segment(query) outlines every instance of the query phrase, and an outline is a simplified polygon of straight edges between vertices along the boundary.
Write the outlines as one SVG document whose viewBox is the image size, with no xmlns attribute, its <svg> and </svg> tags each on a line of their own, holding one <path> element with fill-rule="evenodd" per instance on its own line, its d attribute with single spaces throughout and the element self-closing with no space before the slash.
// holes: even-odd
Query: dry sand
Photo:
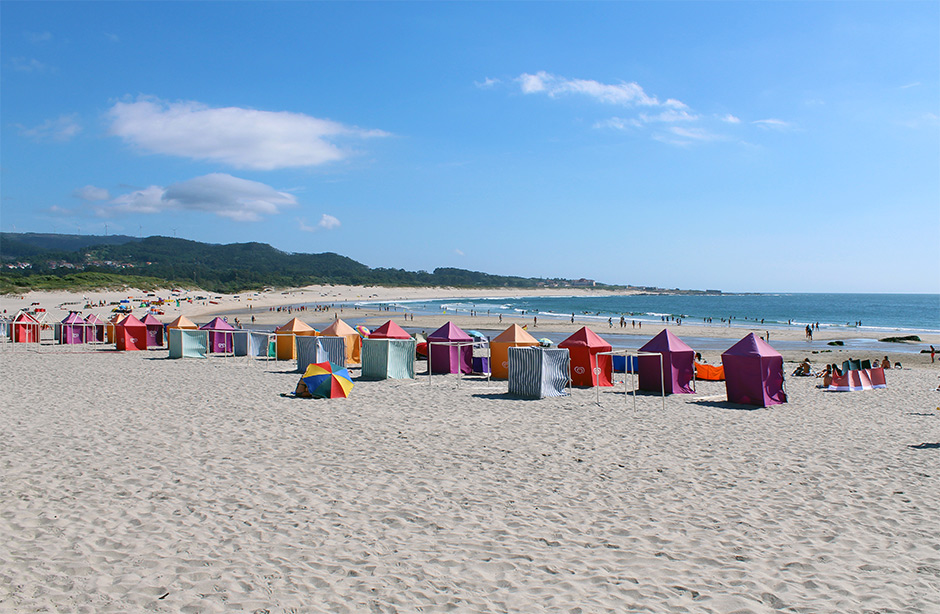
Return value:
<svg viewBox="0 0 940 614">
<path fill-rule="evenodd" d="M 789 404 L 750 411 L 723 403 L 723 383 L 700 382 L 697 395 L 640 398 L 636 414 L 618 391 L 578 390 L 570 397 L 528 402 L 506 396 L 506 384 L 447 376 L 413 381 L 358 382 L 348 400 L 283 399 L 298 380 L 292 364 L 235 359 L 167 360 L 165 351 L 123 353 L 44 346 L 41 352 L 0 351 L 0 612 L 755 612 L 862 612 L 935 613 L 940 611 L 940 395 L 936 369 L 925 367 L 888 372 L 888 390 L 838 394 L 815 389 L 816 379 L 789 378 Z"/>
</svg>

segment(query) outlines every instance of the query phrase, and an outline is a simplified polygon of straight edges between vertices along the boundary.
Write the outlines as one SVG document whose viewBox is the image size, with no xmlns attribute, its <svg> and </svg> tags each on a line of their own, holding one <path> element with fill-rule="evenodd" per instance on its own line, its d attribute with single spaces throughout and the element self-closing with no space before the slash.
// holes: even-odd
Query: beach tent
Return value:
<svg viewBox="0 0 940 614">
<path fill-rule="evenodd" d="M 200 327 L 200 330 L 206 330 L 209 334 L 209 353 L 233 353 L 234 347 L 233 333 L 235 329 L 220 317 L 216 317 L 208 323 Z"/>
<path fill-rule="evenodd" d="M 544 348 L 536 346 L 509 346 L 507 350 L 507 361 L 508 393 L 529 398 L 538 398 L 562 396 L 566 395 L 565 388 L 569 383 L 570 359 L 569 350 L 558 348 Z"/>
<path fill-rule="evenodd" d="M 209 332 L 205 330 L 195 330 L 187 328 L 172 328 L 167 330 L 168 354 L 168 358 L 182 358 L 186 357 L 201 358 L 207 358 L 209 347 Z"/>
<path fill-rule="evenodd" d="M 5 338 L 10 336 L 10 322 L 5 316 L 0 316 L 0 336 Z"/>
<path fill-rule="evenodd" d="M 11 339 L 13 343 L 40 343 L 40 322 L 30 314 L 23 311 L 19 311 L 10 324 L 10 329 Z"/>
<path fill-rule="evenodd" d="M 59 333 L 59 342 L 62 344 L 82 344 L 86 342 L 86 322 L 78 312 L 70 312 L 68 316 L 62 320 Z"/>
<path fill-rule="evenodd" d="M 602 356 L 596 356 L 600 352 L 606 352 L 611 350 L 612 346 L 587 327 L 583 327 L 559 344 L 558 348 L 566 348 L 569 352 L 572 373 L 571 377 L 572 385 L 589 387 L 598 386 L 606 387 L 611 385 L 612 361 L 610 355 Z M 595 373 L 595 369 L 599 369 L 599 373 Z"/>
<path fill-rule="evenodd" d="M 538 341 L 517 324 L 513 324 L 490 342 L 490 357 L 491 377 L 495 379 L 508 379 L 508 348 L 513 347 L 528 347 L 540 345 Z"/>
<path fill-rule="evenodd" d="M 166 330 L 175 329 L 182 329 L 197 330 L 199 327 L 189 319 L 182 315 L 178 317 L 166 326 Z"/>
<path fill-rule="evenodd" d="M 751 333 L 721 354 L 725 373 L 728 402 L 764 407 L 787 402 L 787 397 L 784 391 L 783 357 L 762 339 Z"/>
<path fill-rule="evenodd" d="M 321 335 L 327 337 L 346 337 L 346 360 L 344 364 L 359 364 L 361 361 L 361 346 L 362 338 L 358 332 L 341 319 L 336 319 L 333 323 L 322 331 Z"/>
<path fill-rule="evenodd" d="M 854 369 L 845 371 L 841 374 L 834 374 L 831 382 L 827 389 L 830 391 L 857 391 L 886 388 L 886 383 L 884 369 L 882 366 L 877 368 L 866 368 Z"/>
<path fill-rule="evenodd" d="M 429 359 L 429 366 L 431 373 L 463 373 L 468 374 L 472 373 L 473 342 L 472 338 L 452 322 L 448 322 L 427 336 Z"/>
<path fill-rule="evenodd" d="M 106 331 L 106 321 L 101 319 L 96 315 L 92 313 L 85 319 L 86 325 L 86 342 L 103 342 L 107 340 Z"/>
<path fill-rule="evenodd" d="M 132 315 L 129 315 L 116 325 L 114 336 L 117 350 L 122 351 L 147 350 L 147 328 L 141 321 Z"/>
<path fill-rule="evenodd" d="M 276 339 L 276 356 L 277 360 L 292 360 L 297 357 L 296 340 L 297 336 L 315 336 L 319 334 L 315 329 L 295 317 L 285 324 L 275 329 Z"/>
<path fill-rule="evenodd" d="M 369 338 L 372 339 L 411 339 L 411 336 L 403 329 L 392 321 L 390 320 L 370 333 Z"/>
<path fill-rule="evenodd" d="M 108 343 L 116 343 L 116 327 L 126 316 L 120 313 L 117 313 L 111 317 L 106 325 L 106 335 Z"/>
<path fill-rule="evenodd" d="M 304 372 L 310 364 L 329 362 L 340 367 L 345 366 L 347 352 L 346 347 L 347 337 L 299 336 L 296 338 L 297 358 L 297 368 L 298 372 Z"/>
<path fill-rule="evenodd" d="M 389 338 L 373 338 L 363 339 L 361 354 L 362 362 L 361 377 L 367 379 L 415 379 L 414 365 L 415 361 L 415 340 L 409 337 L 405 339 Z"/>
<path fill-rule="evenodd" d="M 142 320 L 141 320 L 147 329 L 147 344 L 148 348 L 153 347 L 163 347 L 164 343 L 164 324 L 148 312 Z"/>
<path fill-rule="evenodd" d="M 233 352 L 235 356 L 245 356 L 266 358 L 275 357 L 270 353 L 271 347 L 271 333 L 250 331 L 246 330 L 236 330 L 233 334 Z"/>
<path fill-rule="evenodd" d="M 663 392 L 667 394 L 684 393 L 693 393 L 694 350 L 669 331 L 665 329 L 640 348 L 640 352 L 660 353 L 663 359 L 658 356 L 640 356 L 638 363 L 639 389 L 644 391 Z"/>
</svg>

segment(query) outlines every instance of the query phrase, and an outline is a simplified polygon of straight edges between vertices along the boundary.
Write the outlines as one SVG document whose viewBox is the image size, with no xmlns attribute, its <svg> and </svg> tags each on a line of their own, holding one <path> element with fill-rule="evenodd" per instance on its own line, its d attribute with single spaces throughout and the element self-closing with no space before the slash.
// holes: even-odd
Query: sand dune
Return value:
<svg viewBox="0 0 940 614">
<path fill-rule="evenodd" d="M 698 394 L 668 397 L 640 396 L 636 414 L 618 390 L 605 389 L 598 406 L 593 390 L 575 390 L 572 397 L 531 401 L 507 397 L 505 383 L 444 378 L 357 383 L 349 400 L 283 399 L 298 380 L 292 364 L 225 359 L 165 361 L 165 352 L 9 352 L 2 360 L 0 431 L 0 611 L 157 612 L 495 612 L 936 612 L 940 587 L 940 449 L 926 445 L 940 441 L 940 400 L 936 372 L 923 368 L 889 373 L 888 390 L 833 394 L 812 388 L 816 380 L 790 378 L 790 404 L 750 411 L 721 402 L 722 383 L 699 382 Z"/>
</svg>

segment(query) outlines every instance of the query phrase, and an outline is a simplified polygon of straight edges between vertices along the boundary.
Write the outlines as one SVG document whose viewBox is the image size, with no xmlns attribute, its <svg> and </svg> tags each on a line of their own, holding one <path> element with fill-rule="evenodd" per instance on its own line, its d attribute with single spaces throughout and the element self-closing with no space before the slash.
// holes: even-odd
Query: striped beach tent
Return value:
<svg viewBox="0 0 940 614">
<path fill-rule="evenodd" d="M 299 336 L 296 338 L 297 358 L 297 371 L 304 372 L 310 364 L 329 362 L 340 367 L 344 367 L 347 354 L 345 337 Z"/>
<path fill-rule="evenodd" d="M 508 379 L 508 350 L 512 347 L 531 347 L 539 345 L 539 341 L 524 330 L 517 324 L 513 324 L 490 342 L 490 357 L 491 377 L 495 379 Z"/>
<path fill-rule="evenodd" d="M 884 368 L 880 367 L 876 368 L 849 370 L 840 375 L 835 373 L 828 388 L 829 391 L 857 391 L 886 388 L 886 384 Z"/>
<path fill-rule="evenodd" d="M 168 352 L 168 357 L 174 359 L 187 357 L 200 358 L 207 358 L 209 347 L 209 333 L 205 330 L 182 328 L 172 328 L 167 330 Z"/>
<path fill-rule="evenodd" d="M 553 397 L 566 395 L 565 388 L 570 382 L 569 376 L 570 360 L 568 349 L 558 348 L 545 348 L 529 346 L 514 346 L 507 349 L 508 367 L 508 392 L 511 394 L 531 398 Z"/>
<path fill-rule="evenodd" d="M 272 337 L 271 333 L 242 330 L 235 330 L 233 340 L 233 350 L 235 356 L 245 356 L 266 358 L 274 356 L 269 353 L 271 339 Z"/>
<path fill-rule="evenodd" d="M 362 363 L 361 377 L 368 379 L 415 379 L 415 347 L 416 343 L 414 339 L 375 339 L 371 337 L 363 340 L 361 353 Z"/>
</svg>

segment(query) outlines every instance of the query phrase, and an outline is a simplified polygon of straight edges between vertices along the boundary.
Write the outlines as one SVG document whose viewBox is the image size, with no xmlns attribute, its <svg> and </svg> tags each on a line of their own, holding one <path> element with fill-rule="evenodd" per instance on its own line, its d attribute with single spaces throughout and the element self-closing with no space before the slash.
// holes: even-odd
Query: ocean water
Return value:
<svg viewBox="0 0 940 614">
<path fill-rule="evenodd" d="M 646 323 L 661 322 L 663 317 L 680 318 L 686 323 L 700 325 L 710 318 L 712 326 L 726 326 L 730 317 L 732 326 L 752 327 L 758 325 L 771 330 L 782 327 L 799 326 L 818 322 L 821 328 L 831 328 L 888 331 L 907 334 L 940 333 L 940 294 L 860 294 L 779 293 L 771 294 L 671 295 L 602 296 L 590 297 L 544 297 L 536 296 L 508 298 L 495 296 L 490 298 L 395 302 L 392 306 L 417 313 L 468 312 L 472 310 L 481 313 L 535 316 L 542 318 L 569 319 L 573 313 L 580 319 L 595 319 L 606 324 L 609 317 L 618 323 L 621 316 Z"/>
</svg>

